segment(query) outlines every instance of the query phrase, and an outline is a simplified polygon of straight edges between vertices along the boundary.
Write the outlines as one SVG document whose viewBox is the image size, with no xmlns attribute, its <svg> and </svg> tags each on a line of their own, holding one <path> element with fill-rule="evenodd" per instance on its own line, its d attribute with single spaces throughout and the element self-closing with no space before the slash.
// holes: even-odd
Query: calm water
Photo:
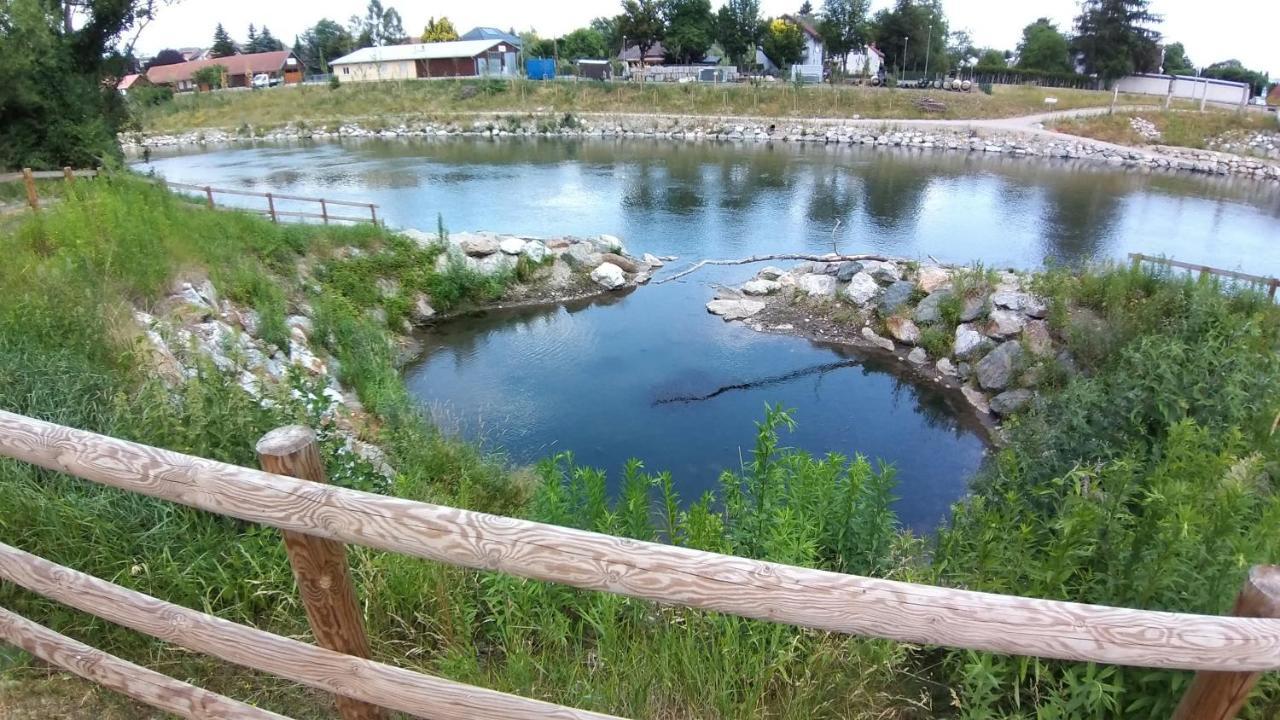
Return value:
<svg viewBox="0 0 1280 720">
<path fill-rule="evenodd" d="M 1280 190 L 1239 180 L 1142 174 L 1061 162 L 852 148 L 670 143 L 662 141 L 457 140 L 453 139 L 281 144 L 217 150 L 199 154 L 153 154 L 151 166 L 171 180 L 375 202 L 391 224 L 434 230 L 438 212 L 449 228 L 548 235 L 613 233 L 623 238 L 633 252 L 680 255 L 678 266 L 697 259 L 789 251 L 829 252 L 837 220 L 839 249 L 1028 268 L 1051 262 L 1075 263 L 1140 251 L 1267 274 L 1280 273 Z M 719 471 L 745 458 L 766 402 L 793 408 L 799 425 L 787 443 L 818 452 L 862 453 L 892 463 L 899 473 L 899 515 L 913 528 L 928 529 L 943 519 L 984 453 L 978 435 L 955 421 L 954 399 L 900 380 L 894 367 L 802 340 L 760 335 L 702 312 L 715 284 L 744 281 L 752 271 L 742 267 L 708 269 L 677 283 L 648 287 L 610 301 L 487 315 L 451 324 L 427 336 L 427 355 L 406 373 L 411 388 L 445 425 L 523 463 L 570 449 L 580 462 L 617 471 L 628 457 L 640 457 L 651 470 L 671 470 L 687 499 L 715 486 Z"/>
</svg>

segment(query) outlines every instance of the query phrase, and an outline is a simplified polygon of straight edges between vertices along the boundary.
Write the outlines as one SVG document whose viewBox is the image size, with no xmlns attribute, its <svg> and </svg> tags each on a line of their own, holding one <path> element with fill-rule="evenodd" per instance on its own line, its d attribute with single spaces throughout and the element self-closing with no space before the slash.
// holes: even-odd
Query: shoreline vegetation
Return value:
<svg viewBox="0 0 1280 720">
<path fill-rule="evenodd" d="M 0 408 L 60 423 L 250 467 L 260 435 L 287 421 L 333 429 L 314 379 L 293 370 L 275 392 L 249 393 L 233 372 L 207 361 L 166 382 L 134 317 L 165 308 L 176 283 L 209 280 L 234 306 L 256 312 L 260 336 L 287 346 L 295 313 L 314 318 L 311 346 L 359 401 L 344 428 L 381 449 L 392 476 L 351 458 L 335 433 L 323 447 L 334 482 L 409 498 L 810 567 L 979 590 L 1140 608 L 1226 614 L 1248 567 L 1280 555 L 1277 417 L 1280 413 L 1280 310 L 1259 293 L 1156 271 L 1108 266 L 1037 273 L 1030 286 L 1045 300 L 1044 320 L 1070 353 L 1078 372 L 1051 374 L 1035 401 L 1006 420 L 1007 443 L 986 464 L 948 526 L 929 538 L 903 532 L 890 509 L 895 474 L 869 457 L 815 456 L 787 447 L 788 429 L 805 418 L 768 407 L 740 467 L 724 469 L 717 493 L 682 499 L 676 479 L 634 461 L 623 466 L 618 496 L 607 495 L 604 470 L 579 466 L 565 453 L 530 468 L 509 468 L 429 425 L 399 377 L 390 322 L 414 311 L 380 280 L 428 293 L 435 310 L 494 302 L 521 280 L 514 271 L 485 278 L 436 264 L 442 250 L 375 227 L 278 226 L 243 213 L 213 212 L 127 173 L 63 187 L 61 201 L 0 226 L 0 293 L 15 300 L 0 306 Z M 1167 718 L 1191 674 L 940 650 L 777 626 L 354 549 L 351 560 L 376 658 L 498 690 L 636 718 Z M 10 461 L 0 461 L 0 531 L 22 549 L 164 599 L 283 634 L 306 638 L 306 625 L 278 532 L 99 487 Z M 227 694 L 300 718 L 325 717 L 331 700 L 276 680 L 201 659 L 4 586 L 0 603 L 81 641 Z M 49 688 L 23 657 L 0 658 L 0 708 L 23 712 L 23 683 Z M 1260 720 L 1280 713 L 1280 677 L 1266 675 L 1243 716 Z M 109 700 L 98 717 L 135 717 L 138 709 Z M 1071 309 L 1088 311 L 1088 327 L 1075 327 Z"/>
</svg>

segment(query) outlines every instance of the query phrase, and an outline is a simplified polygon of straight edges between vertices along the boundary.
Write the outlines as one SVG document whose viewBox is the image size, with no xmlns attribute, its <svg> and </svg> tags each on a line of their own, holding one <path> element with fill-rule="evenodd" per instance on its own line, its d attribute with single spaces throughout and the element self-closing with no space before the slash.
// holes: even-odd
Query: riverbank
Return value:
<svg viewBox="0 0 1280 720">
<path fill-rule="evenodd" d="M 1203 112 L 1149 110 L 1143 111 L 1128 109 L 1117 114 L 1058 119 L 1049 124 L 1054 131 L 1133 147 L 1154 148 L 1184 148 L 1236 155 L 1275 163 L 1280 160 L 1280 122 L 1275 113 L 1255 111 L 1239 112 L 1215 111 Z"/>
<path fill-rule="evenodd" d="M 119 138 L 125 149 L 135 155 L 149 148 L 220 145 L 252 142 L 365 138 L 421 138 L 486 137 L 491 139 L 542 137 L 581 138 L 660 138 L 679 142 L 792 143 L 857 145 L 880 148 L 909 148 L 923 151 L 992 154 L 1014 157 L 1065 159 L 1152 171 L 1175 171 L 1239 176 L 1280 184 L 1280 163 L 1228 153 L 1166 146 L 1131 147 L 1043 129 L 1063 116 L 1060 112 L 1005 120 L 975 121 L 760 118 L 756 117 L 635 114 L 581 114 L 529 113 L 456 116 L 441 120 L 426 118 L 380 120 L 373 123 L 348 122 L 319 126 L 291 122 L 274 128 L 203 129 L 172 135 L 140 133 L 124 134 Z"/>
</svg>

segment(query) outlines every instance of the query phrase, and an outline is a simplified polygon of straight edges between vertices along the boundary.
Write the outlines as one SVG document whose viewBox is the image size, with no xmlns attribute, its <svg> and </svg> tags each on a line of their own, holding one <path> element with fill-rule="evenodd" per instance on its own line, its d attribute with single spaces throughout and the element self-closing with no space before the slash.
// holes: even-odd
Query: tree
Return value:
<svg viewBox="0 0 1280 720">
<path fill-rule="evenodd" d="M 782 18 L 770 20 L 765 28 L 762 44 L 762 50 L 769 60 L 779 67 L 784 68 L 791 66 L 801 59 L 805 45 L 803 33 L 798 25 Z"/>
<path fill-rule="evenodd" d="M 838 58 L 841 70 L 847 71 L 847 57 L 850 52 L 866 47 L 868 0 L 824 0 L 821 20 L 819 28 L 829 59 Z"/>
<path fill-rule="evenodd" d="M 283 50 L 284 46 L 282 42 L 273 36 L 267 27 L 263 26 L 261 33 L 259 34 L 251 52 L 270 52 Z"/>
<path fill-rule="evenodd" d="M 350 32 L 336 21 L 327 18 L 321 20 L 304 32 L 300 38 L 304 53 L 300 58 L 306 65 L 308 70 L 317 73 L 328 74 L 330 62 L 349 53 L 353 50 L 355 42 Z"/>
<path fill-rule="evenodd" d="M 1067 39 L 1048 18 L 1040 18 L 1024 28 L 1022 40 L 1018 47 L 1018 67 L 1024 69 L 1064 73 L 1072 72 L 1073 68 L 1069 54 L 1069 43 Z"/>
<path fill-rule="evenodd" d="M 665 24 L 663 43 L 668 56 L 680 64 L 687 65 L 701 61 L 715 41 L 715 18 L 711 9 L 710 0 L 665 0 L 662 4 L 662 16 Z"/>
<path fill-rule="evenodd" d="M 1195 75 L 1195 67 L 1191 60 L 1187 57 L 1184 46 L 1180 41 L 1168 44 L 1164 48 L 1163 72 L 1172 75 Z"/>
<path fill-rule="evenodd" d="M 622 5 L 623 12 L 619 17 L 618 29 L 625 41 L 639 50 L 641 60 L 655 44 L 663 39 L 664 27 L 662 9 L 657 0 L 623 0 Z"/>
<path fill-rule="evenodd" d="M 891 67 L 898 67 L 904 70 L 922 68 L 927 64 L 931 67 L 937 68 L 946 63 L 947 25 L 939 0 L 898 0 L 893 8 L 881 10 L 876 14 L 871 34 L 877 46 L 885 55 L 886 63 Z"/>
<path fill-rule="evenodd" d="M 236 45 L 221 23 L 218 23 L 214 33 L 214 40 L 209 52 L 211 57 L 225 57 L 235 55 L 237 51 Z"/>
<path fill-rule="evenodd" d="M 247 36 L 247 40 L 244 47 L 245 52 L 250 54 L 258 52 L 258 38 L 255 26 L 251 23 L 248 27 Z"/>
<path fill-rule="evenodd" d="M 1212 64 L 1200 73 L 1205 77 L 1250 84 L 1253 95 L 1265 95 L 1270 84 L 1269 74 L 1245 68 L 1239 60 L 1232 59 Z"/>
<path fill-rule="evenodd" d="M 438 21 L 433 17 L 429 18 L 427 23 L 421 36 L 421 42 L 426 43 L 453 41 L 458 40 L 459 36 L 453 23 L 446 17 L 442 16 Z"/>
<path fill-rule="evenodd" d="M 813 13 L 813 8 L 812 4 L 809 0 L 805 0 L 800 7 L 797 14 L 801 16 L 811 16 Z"/>
<path fill-rule="evenodd" d="M 755 50 L 761 39 L 762 29 L 759 14 L 759 0 L 727 0 L 717 13 L 716 24 L 716 39 L 728 58 L 740 69 L 753 65 L 755 60 Z"/>
<path fill-rule="evenodd" d="M 146 68 L 176 64 L 186 62 L 184 55 L 177 49 L 167 48 L 160 51 L 147 63 Z"/>
<path fill-rule="evenodd" d="M 604 59 L 609 57 L 610 53 L 603 34 L 598 30 L 588 27 L 574 30 L 559 40 L 559 57 L 571 61 L 585 58 L 590 59 Z"/>
<path fill-rule="evenodd" d="M 223 79 L 226 69 L 224 66 L 215 64 L 199 68 L 192 75 L 192 79 L 196 84 L 198 88 L 202 88 L 217 89 L 223 87 Z"/>
<path fill-rule="evenodd" d="M 1134 72 L 1148 72 L 1155 69 L 1159 61 L 1158 45 L 1160 34 L 1148 26 L 1161 20 L 1149 10 L 1149 0 L 1085 0 L 1076 22 L 1076 44 L 1083 54 L 1087 72 L 1094 73 L 1107 82 Z"/>
<path fill-rule="evenodd" d="M 401 15 L 393 8 L 384 8 L 380 0 L 370 0 L 364 17 L 352 16 L 350 20 L 351 32 L 355 38 L 355 46 L 360 47 L 381 46 L 401 43 L 405 37 Z"/>
<path fill-rule="evenodd" d="M 589 27 L 600 34 L 607 49 L 606 56 L 611 55 L 615 52 L 621 53 L 624 49 L 622 45 L 622 36 L 620 30 L 620 16 L 612 17 L 597 17 L 591 21 Z"/>
<path fill-rule="evenodd" d="M 964 30 L 958 30 L 949 33 L 946 51 L 945 50 L 949 68 L 956 68 L 975 63 L 979 54 L 968 31 Z"/>
<path fill-rule="evenodd" d="M 978 59 L 977 66 L 981 68 L 1008 68 L 1006 52 L 990 48 L 983 50 Z"/>
</svg>

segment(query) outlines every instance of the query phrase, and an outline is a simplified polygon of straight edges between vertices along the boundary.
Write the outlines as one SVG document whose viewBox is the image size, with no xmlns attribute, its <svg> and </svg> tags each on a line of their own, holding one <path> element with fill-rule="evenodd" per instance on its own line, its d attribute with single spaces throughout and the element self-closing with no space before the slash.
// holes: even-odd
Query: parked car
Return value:
<svg viewBox="0 0 1280 720">
<path fill-rule="evenodd" d="M 280 79 L 271 77 L 268 73 L 260 73 L 252 77 L 252 86 L 254 89 L 265 88 L 275 86 L 280 84 Z"/>
</svg>

